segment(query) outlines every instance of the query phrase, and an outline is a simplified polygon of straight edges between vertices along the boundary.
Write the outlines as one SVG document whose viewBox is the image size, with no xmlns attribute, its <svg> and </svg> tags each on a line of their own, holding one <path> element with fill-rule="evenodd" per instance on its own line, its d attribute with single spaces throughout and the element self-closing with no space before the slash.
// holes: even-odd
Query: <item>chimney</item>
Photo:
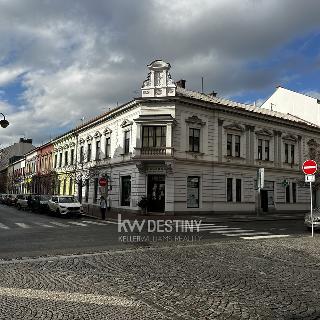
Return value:
<svg viewBox="0 0 320 320">
<path fill-rule="evenodd" d="M 211 96 L 216 97 L 217 96 L 217 92 L 216 92 L 213 90 L 211 94 Z"/>
<path fill-rule="evenodd" d="M 180 79 L 182 80 L 177 81 L 176 84 L 178 87 L 185 88 L 185 86 L 186 80 Z"/>
</svg>

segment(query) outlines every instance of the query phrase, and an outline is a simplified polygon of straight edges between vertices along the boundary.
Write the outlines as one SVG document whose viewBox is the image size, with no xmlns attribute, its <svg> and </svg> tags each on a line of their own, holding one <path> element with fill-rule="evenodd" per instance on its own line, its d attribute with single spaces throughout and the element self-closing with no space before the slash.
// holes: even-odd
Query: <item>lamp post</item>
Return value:
<svg viewBox="0 0 320 320">
<path fill-rule="evenodd" d="M 0 124 L 2 128 L 6 128 L 9 124 L 9 122 L 5 119 L 5 115 L 2 113 L 0 113 L 3 117 L 3 118 L 4 119 L 0 120 Z"/>
</svg>

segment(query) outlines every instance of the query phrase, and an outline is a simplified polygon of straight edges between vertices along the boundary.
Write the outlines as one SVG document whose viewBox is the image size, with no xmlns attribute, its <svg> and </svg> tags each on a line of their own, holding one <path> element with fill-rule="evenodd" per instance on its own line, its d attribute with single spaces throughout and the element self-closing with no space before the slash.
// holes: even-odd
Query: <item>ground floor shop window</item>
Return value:
<svg viewBox="0 0 320 320">
<path fill-rule="evenodd" d="M 94 194 L 93 203 L 96 203 L 97 202 L 98 192 L 98 178 L 95 178 L 94 181 Z"/>
<path fill-rule="evenodd" d="M 296 183 L 292 183 L 292 199 L 293 203 L 296 203 L 297 186 Z"/>
<path fill-rule="evenodd" d="M 286 203 L 290 203 L 290 186 L 289 183 L 286 187 L 285 192 L 286 190 Z"/>
<path fill-rule="evenodd" d="M 193 176 L 189 176 L 187 179 L 187 207 L 190 208 L 199 208 L 199 191 L 200 181 L 200 177 Z"/>
<path fill-rule="evenodd" d="M 85 194 L 85 202 L 88 202 L 89 196 L 89 179 L 86 179 L 86 183 Z"/>
<path fill-rule="evenodd" d="M 131 176 L 125 176 L 121 177 L 121 206 L 130 206 L 131 194 Z"/>
</svg>

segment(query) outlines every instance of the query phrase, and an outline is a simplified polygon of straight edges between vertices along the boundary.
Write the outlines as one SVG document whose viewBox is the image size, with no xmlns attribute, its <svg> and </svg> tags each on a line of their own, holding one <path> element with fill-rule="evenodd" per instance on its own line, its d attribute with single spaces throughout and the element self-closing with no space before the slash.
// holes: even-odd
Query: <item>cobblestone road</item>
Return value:
<svg viewBox="0 0 320 320">
<path fill-rule="evenodd" d="M 187 319 L 320 319 L 320 252 L 320 238 L 303 237 L 299 238 L 271 239 L 260 241 L 231 241 L 189 246 L 156 247 L 70 257 L 56 257 L 23 261 L 0 261 L 0 319 Z"/>
</svg>

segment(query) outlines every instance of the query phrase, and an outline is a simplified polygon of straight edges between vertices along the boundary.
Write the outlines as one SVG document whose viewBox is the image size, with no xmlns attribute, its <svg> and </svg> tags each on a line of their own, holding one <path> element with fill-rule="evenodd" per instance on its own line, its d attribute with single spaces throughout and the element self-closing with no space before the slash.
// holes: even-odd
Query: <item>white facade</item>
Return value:
<svg viewBox="0 0 320 320">
<path fill-rule="evenodd" d="M 149 201 L 149 212 L 158 211 L 168 213 L 209 213 L 233 211 L 243 211 L 254 212 L 258 205 L 255 183 L 258 168 L 265 168 L 265 186 L 261 193 L 263 210 L 292 211 L 308 210 L 309 200 L 308 188 L 302 181 L 304 177 L 300 169 L 303 160 L 308 153 L 308 142 L 312 140 L 320 141 L 320 128 L 295 117 L 281 113 L 238 103 L 224 99 L 187 90 L 173 84 L 169 73 L 170 65 L 162 61 L 156 60 L 148 66 L 150 72 L 142 87 L 142 96 L 91 121 L 74 131 L 78 138 L 77 152 L 78 158 L 82 152 L 88 159 L 84 159 L 85 168 L 92 168 L 92 173 L 82 188 L 81 197 L 89 212 L 98 209 L 98 200 L 101 194 L 110 196 L 112 210 L 139 211 L 138 202 L 145 196 Z M 108 189 L 100 188 L 98 182 L 101 177 L 108 178 Z"/>
<path fill-rule="evenodd" d="M 317 125 L 320 125 L 320 100 L 282 87 L 277 87 L 276 91 L 263 103 L 261 107 L 271 110 L 290 114 L 298 117 L 304 120 L 308 121 Z"/>
</svg>

